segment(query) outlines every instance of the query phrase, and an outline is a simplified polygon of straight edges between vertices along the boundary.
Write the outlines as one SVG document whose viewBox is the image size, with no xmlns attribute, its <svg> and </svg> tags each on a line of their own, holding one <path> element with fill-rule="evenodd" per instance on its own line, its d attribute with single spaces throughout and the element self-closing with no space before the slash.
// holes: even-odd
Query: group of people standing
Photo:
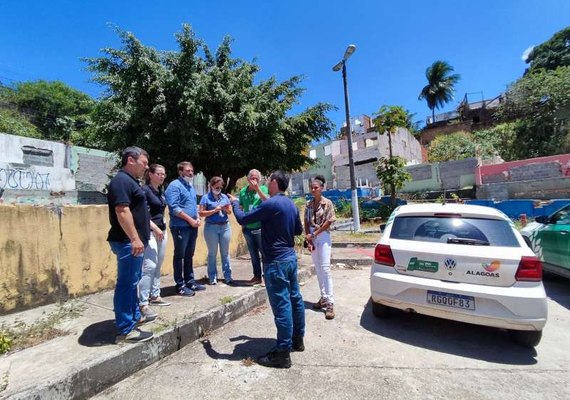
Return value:
<svg viewBox="0 0 570 400">
<path fill-rule="evenodd" d="M 239 198 L 222 193 L 225 181 L 220 177 L 212 177 L 209 182 L 209 190 L 197 205 L 197 196 L 193 184 L 194 171 L 191 163 L 186 161 L 178 164 L 178 176 L 163 192 L 163 184 L 166 177 L 165 167 L 157 164 L 148 165 L 148 153 L 137 147 L 128 147 L 122 152 L 120 172 L 110 181 L 108 194 L 109 216 L 111 227 L 108 238 L 111 249 L 117 257 L 118 269 L 114 300 L 115 319 L 118 332 L 116 343 L 149 341 L 154 334 L 139 329 L 140 325 L 157 317 L 150 305 L 165 306 L 171 305 L 160 295 L 160 268 L 164 258 L 168 236 L 164 218 L 165 208 L 169 207 L 170 221 L 169 225 L 174 247 L 173 266 L 176 291 L 179 296 L 190 297 L 207 288 L 196 281 L 193 268 L 193 259 L 199 227 L 205 218 L 204 237 L 208 250 L 207 275 L 210 286 L 218 283 L 216 258 L 219 247 L 221 257 L 223 277 L 226 284 L 233 285 L 229 253 L 231 234 L 229 215 L 233 214 L 243 229 L 254 271 L 249 284 L 259 284 L 264 279 L 277 330 L 277 342 L 274 349 L 258 360 L 258 364 L 286 369 L 291 366 L 290 351 L 304 351 L 303 339 L 305 328 L 304 305 L 297 278 L 297 258 L 294 248 L 294 236 L 304 233 L 297 206 L 285 195 L 289 182 L 289 175 L 282 171 L 275 171 L 270 175 L 267 186 L 261 184 L 261 173 L 253 168 L 248 174 L 248 185 L 240 191 Z M 332 277 L 330 272 L 331 226 L 335 219 L 334 208 L 331 201 L 321 196 L 325 186 L 325 177 L 317 176 L 311 182 L 312 199 L 307 202 L 304 220 L 304 229 L 315 267 L 320 289 L 320 298 L 312 307 L 324 309 L 327 320 L 334 318 Z M 138 180 L 144 177 L 145 185 L 141 187 Z"/>
</svg>

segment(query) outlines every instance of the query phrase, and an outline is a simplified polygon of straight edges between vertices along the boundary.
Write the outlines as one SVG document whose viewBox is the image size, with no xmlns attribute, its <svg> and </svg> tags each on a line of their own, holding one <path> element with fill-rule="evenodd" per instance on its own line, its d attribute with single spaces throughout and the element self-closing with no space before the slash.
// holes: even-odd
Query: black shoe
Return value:
<svg viewBox="0 0 570 400">
<path fill-rule="evenodd" d="M 302 352 L 305 350 L 304 341 L 302 336 L 293 336 L 292 339 L 292 351 L 298 352 Z"/>
<path fill-rule="evenodd" d="M 201 291 L 206 290 L 206 286 L 203 285 L 198 283 L 193 283 L 190 285 L 188 285 L 188 288 L 195 292 L 197 291 Z"/>
<path fill-rule="evenodd" d="M 290 351 L 278 351 L 274 350 L 261 357 L 257 359 L 257 363 L 263 366 L 275 368 L 290 368 L 291 364 Z"/>
</svg>

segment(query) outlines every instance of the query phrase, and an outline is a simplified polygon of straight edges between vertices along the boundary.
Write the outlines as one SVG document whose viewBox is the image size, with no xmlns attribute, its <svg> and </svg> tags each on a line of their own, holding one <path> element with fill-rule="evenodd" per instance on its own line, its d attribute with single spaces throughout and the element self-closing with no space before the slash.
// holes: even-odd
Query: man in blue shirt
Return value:
<svg viewBox="0 0 570 400">
<path fill-rule="evenodd" d="M 117 257 L 117 280 L 113 300 L 116 327 L 118 332 L 115 343 L 130 342 L 140 342 L 152 339 L 153 333 L 139 330 L 137 324 L 144 321 L 139 310 L 137 288 L 142 273 L 143 253 L 150 237 L 150 216 L 145 194 L 137 180 L 142 178 L 148 167 L 148 153 L 141 148 L 132 146 L 123 150 L 121 160 L 121 170 L 110 180 L 107 197 L 108 201 L 109 218 L 111 226 L 107 239 L 112 251 Z"/>
<path fill-rule="evenodd" d="M 298 210 L 294 204 L 284 193 L 289 184 L 289 175 L 282 171 L 276 171 L 271 174 L 268 185 L 271 198 L 262 202 L 258 207 L 245 214 L 240 208 L 238 200 L 233 196 L 229 195 L 232 201 L 233 212 L 240 226 L 261 221 L 261 235 L 265 282 L 269 301 L 272 308 L 277 329 L 277 342 L 274 349 L 256 361 L 261 365 L 278 368 L 290 368 L 291 364 L 290 351 L 304 351 L 303 339 L 305 328 L 304 303 L 300 292 L 297 273 L 297 258 L 294 248 L 294 236 L 302 234 L 302 227 Z"/>
<path fill-rule="evenodd" d="M 194 171 L 191 162 L 183 161 L 178 164 L 179 177 L 170 183 L 165 192 L 165 197 L 169 208 L 170 220 L 170 228 L 173 239 L 174 247 L 173 266 L 176 289 L 179 295 L 189 297 L 194 295 L 196 291 L 205 290 L 205 286 L 197 283 L 194 276 L 193 265 L 193 259 L 198 231 L 201 221 L 198 215 L 196 191 L 193 186 Z"/>
</svg>

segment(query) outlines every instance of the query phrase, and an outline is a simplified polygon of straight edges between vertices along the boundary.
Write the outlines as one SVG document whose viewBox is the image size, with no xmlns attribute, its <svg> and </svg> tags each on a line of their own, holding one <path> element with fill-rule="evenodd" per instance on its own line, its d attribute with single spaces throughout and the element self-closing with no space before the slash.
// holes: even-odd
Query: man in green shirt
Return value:
<svg viewBox="0 0 570 400">
<path fill-rule="evenodd" d="M 257 169 L 253 169 L 247 174 L 248 185 L 241 190 L 239 194 L 239 203 L 245 213 L 257 207 L 261 202 L 269 197 L 268 190 L 265 185 L 260 185 L 261 174 Z M 261 244 L 261 221 L 243 226 L 243 232 L 252 262 L 254 277 L 248 282 L 253 285 L 262 283 L 261 253 L 262 249 Z"/>
</svg>

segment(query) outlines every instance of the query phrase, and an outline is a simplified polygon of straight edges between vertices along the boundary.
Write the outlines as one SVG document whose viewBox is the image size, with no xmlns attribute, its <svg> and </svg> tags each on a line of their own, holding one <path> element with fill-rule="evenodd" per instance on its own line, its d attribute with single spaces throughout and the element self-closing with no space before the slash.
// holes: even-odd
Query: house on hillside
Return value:
<svg viewBox="0 0 570 400">
<path fill-rule="evenodd" d="M 350 189 L 350 180 L 348 150 L 348 144 L 346 135 L 342 135 L 337 139 L 313 146 L 308 155 L 316 161 L 315 166 L 301 172 L 292 175 L 291 190 L 293 194 L 302 195 L 309 192 L 309 179 L 319 173 L 327 179 L 327 189 Z M 383 156 L 389 156 L 388 135 L 380 135 L 374 128 L 371 118 L 366 115 L 362 115 L 351 119 L 351 127 L 354 127 L 352 141 L 356 183 L 358 187 L 378 187 L 380 183 L 375 173 L 377 161 Z M 409 165 L 421 164 L 424 159 L 421 143 L 405 128 L 400 128 L 392 137 L 392 143 L 393 155 L 406 159 Z M 346 131 L 346 127 L 342 127 L 341 133 Z"/>
<path fill-rule="evenodd" d="M 505 95 L 503 93 L 496 97 L 491 99 L 470 102 L 467 93 L 455 111 L 438 114 L 433 119 L 430 115 L 426 121 L 426 127 L 420 132 L 420 141 L 422 145 L 426 146 L 436 137 L 440 135 L 447 135 L 459 132 L 471 132 L 489 127 L 494 125 L 493 116 L 494 112 L 503 101 Z"/>
</svg>

